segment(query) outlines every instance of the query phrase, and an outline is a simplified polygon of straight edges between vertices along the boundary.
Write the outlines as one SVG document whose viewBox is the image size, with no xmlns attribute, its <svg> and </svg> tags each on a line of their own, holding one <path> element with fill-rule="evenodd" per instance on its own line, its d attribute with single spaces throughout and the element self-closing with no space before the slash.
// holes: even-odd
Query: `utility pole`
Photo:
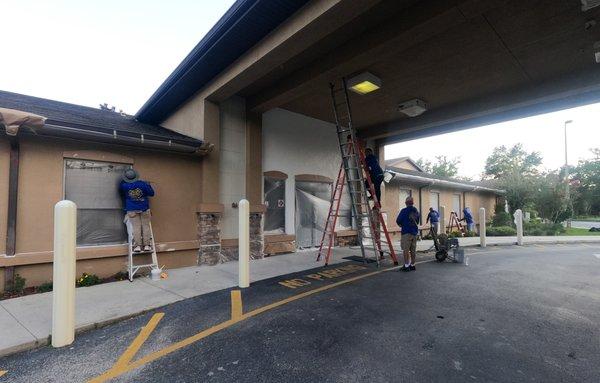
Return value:
<svg viewBox="0 0 600 383">
<path fill-rule="evenodd" d="M 567 207 L 570 207 L 571 202 L 570 201 L 570 196 L 569 173 L 568 162 L 567 139 L 567 125 L 573 122 L 572 120 L 566 120 L 564 123 L 564 133 L 565 155 L 565 162 L 564 166 L 565 172 L 565 196 Z M 570 227 L 570 218 L 567 221 L 567 227 Z"/>
</svg>

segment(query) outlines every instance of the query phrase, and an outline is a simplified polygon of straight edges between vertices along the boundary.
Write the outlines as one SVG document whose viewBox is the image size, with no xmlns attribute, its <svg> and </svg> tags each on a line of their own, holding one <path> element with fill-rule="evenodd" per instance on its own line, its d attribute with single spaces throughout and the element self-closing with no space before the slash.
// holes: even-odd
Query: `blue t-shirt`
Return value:
<svg viewBox="0 0 600 383">
<path fill-rule="evenodd" d="M 413 206 L 407 206 L 401 210 L 395 222 L 401 227 L 402 234 L 410 234 L 417 235 L 418 233 L 419 211 Z"/>
<path fill-rule="evenodd" d="M 467 224 L 473 224 L 474 222 L 473 216 L 472 215 L 469 209 L 465 208 L 463 211 L 464 218 Z"/>
<path fill-rule="evenodd" d="M 379 164 L 377 157 L 374 155 L 367 155 L 365 158 L 365 162 L 369 170 L 370 175 L 373 177 L 378 176 L 383 174 L 383 171 Z"/>
<path fill-rule="evenodd" d="M 120 191 L 124 199 L 125 204 L 124 209 L 126 211 L 145 211 L 149 209 L 149 204 L 148 197 L 154 196 L 154 191 L 150 184 L 141 180 L 129 183 L 122 181 L 120 185 Z"/>
<path fill-rule="evenodd" d="M 428 220 L 432 223 L 438 223 L 439 221 L 439 214 L 437 211 L 433 210 L 434 211 L 430 211 L 428 215 Z"/>
</svg>

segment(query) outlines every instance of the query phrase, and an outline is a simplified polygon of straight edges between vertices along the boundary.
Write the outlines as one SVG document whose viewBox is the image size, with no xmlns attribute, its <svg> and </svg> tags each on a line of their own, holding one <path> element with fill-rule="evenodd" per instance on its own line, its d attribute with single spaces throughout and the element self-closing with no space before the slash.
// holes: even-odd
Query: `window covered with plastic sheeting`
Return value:
<svg viewBox="0 0 600 383">
<path fill-rule="evenodd" d="M 264 234 L 285 234 L 285 179 L 278 179 L 270 177 L 264 177 L 264 202 L 266 206 L 266 210 L 264 222 Z"/>
<path fill-rule="evenodd" d="M 65 199 L 71 200 L 77 204 L 77 245 L 97 245 L 127 243 L 126 229 L 123 220 L 124 215 L 122 199 L 119 193 L 119 186 L 123 172 L 131 165 L 95 161 L 72 159 L 65 159 Z"/>
</svg>

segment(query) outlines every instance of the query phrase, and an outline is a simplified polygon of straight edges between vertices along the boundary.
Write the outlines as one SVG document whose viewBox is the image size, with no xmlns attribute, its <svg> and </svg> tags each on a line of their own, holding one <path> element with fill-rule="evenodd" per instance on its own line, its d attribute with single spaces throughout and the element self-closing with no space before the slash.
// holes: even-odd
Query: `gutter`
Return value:
<svg viewBox="0 0 600 383">
<path fill-rule="evenodd" d="M 77 127 L 61 125 L 54 123 L 46 123 L 43 128 L 38 130 L 24 129 L 20 132 L 22 135 L 37 136 L 43 136 L 72 139 L 97 143 L 99 142 L 111 144 L 121 145 L 179 153 L 198 156 L 202 156 L 211 152 L 215 145 L 198 140 L 197 144 L 183 140 L 165 138 L 115 130 L 108 130 L 104 131 L 83 129 Z"/>
<path fill-rule="evenodd" d="M 474 192 L 477 191 L 482 191 L 489 192 L 497 194 L 504 194 L 507 192 L 504 190 L 496 189 L 482 186 L 465 184 L 453 181 L 442 180 L 429 178 L 415 175 L 411 175 L 403 173 L 396 172 L 392 170 L 395 174 L 394 179 L 403 179 L 420 183 L 425 184 L 425 186 L 431 186 L 435 185 L 451 187 L 457 188 L 461 188 L 462 190 Z"/>
</svg>

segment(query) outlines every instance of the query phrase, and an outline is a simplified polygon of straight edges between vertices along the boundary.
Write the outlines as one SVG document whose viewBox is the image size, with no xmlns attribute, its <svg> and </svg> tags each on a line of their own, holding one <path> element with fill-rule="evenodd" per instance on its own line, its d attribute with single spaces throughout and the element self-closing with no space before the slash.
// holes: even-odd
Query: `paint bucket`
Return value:
<svg viewBox="0 0 600 383">
<path fill-rule="evenodd" d="M 158 268 L 155 268 L 151 270 L 151 280 L 154 281 L 159 281 L 161 278 L 161 274 L 162 270 Z"/>
<path fill-rule="evenodd" d="M 464 250 L 462 249 L 455 249 L 457 248 L 453 249 L 453 253 L 455 262 L 460 263 L 464 263 Z"/>
</svg>

